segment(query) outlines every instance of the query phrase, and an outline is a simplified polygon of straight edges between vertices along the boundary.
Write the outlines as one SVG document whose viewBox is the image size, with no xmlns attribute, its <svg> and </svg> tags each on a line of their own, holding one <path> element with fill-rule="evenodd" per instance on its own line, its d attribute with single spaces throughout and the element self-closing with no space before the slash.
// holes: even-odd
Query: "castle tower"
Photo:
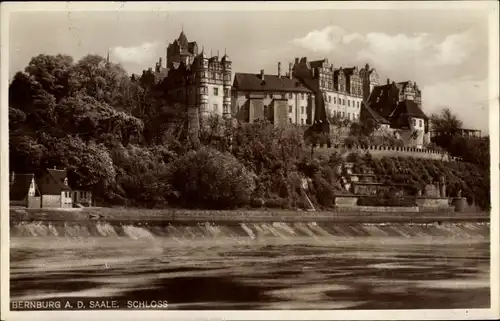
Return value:
<svg viewBox="0 0 500 321">
<path fill-rule="evenodd" d="M 231 80 L 231 72 L 232 64 L 229 56 L 225 53 L 221 60 L 222 67 L 223 73 L 223 114 L 224 118 L 231 118 L 231 89 L 232 85 Z"/>
<path fill-rule="evenodd" d="M 366 102 L 374 87 L 379 85 L 379 78 L 377 73 L 375 69 L 374 68 L 370 68 L 369 64 L 367 63 L 363 69 L 361 69 L 359 74 L 361 78 L 362 84 L 363 96 L 363 100 Z"/>
<path fill-rule="evenodd" d="M 197 68 L 199 77 L 199 82 L 200 86 L 198 87 L 198 91 L 199 111 L 202 118 L 206 117 L 208 112 L 208 61 L 209 57 L 205 53 L 203 48 L 201 53 L 198 57 L 199 59 Z"/>
</svg>

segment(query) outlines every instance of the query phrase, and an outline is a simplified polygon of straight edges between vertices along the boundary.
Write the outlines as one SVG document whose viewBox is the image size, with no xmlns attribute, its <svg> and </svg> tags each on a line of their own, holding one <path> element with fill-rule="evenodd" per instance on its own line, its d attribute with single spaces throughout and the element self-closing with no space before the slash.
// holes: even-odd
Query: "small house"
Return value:
<svg viewBox="0 0 500 321">
<path fill-rule="evenodd" d="M 11 177 L 10 186 L 10 206 L 21 206 L 29 208 L 40 208 L 41 204 L 41 195 L 36 183 L 35 179 L 34 174 L 16 174 L 13 172 Z"/>
<path fill-rule="evenodd" d="M 41 206 L 44 208 L 72 208 L 73 204 L 72 200 L 71 189 L 68 184 L 67 171 L 59 169 L 47 169 L 40 177 L 37 181 L 37 184 L 41 194 Z"/>
</svg>

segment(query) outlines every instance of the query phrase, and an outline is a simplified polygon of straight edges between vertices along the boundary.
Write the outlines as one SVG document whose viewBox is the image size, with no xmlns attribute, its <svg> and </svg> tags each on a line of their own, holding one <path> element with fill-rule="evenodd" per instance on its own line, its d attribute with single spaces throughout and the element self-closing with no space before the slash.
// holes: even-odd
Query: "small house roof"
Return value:
<svg viewBox="0 0 500 321">
<path fill-rule="evenodd" d="M 10 188 L 10 200 L 23 200 L 27 195 L 29 191 L 29 189 L 34 177 L 34 174 L 15 174 L 14 178 L 14 182 Z"/>
<path fill-rule="evenodd" d="M 46 175 L 52 179 L 52 183 L 46 183 L 42 181 L 38 183 L 40 190 L 42 194 L 53 195 L 57 195 L 61 193 L 61 191 L 67 191 L 71 190 L 69 186 L 64 184 L 64 182 L 67 177 L 67 170 L 51 169 L 46 169 L 47 174 Z"/>
</svg>

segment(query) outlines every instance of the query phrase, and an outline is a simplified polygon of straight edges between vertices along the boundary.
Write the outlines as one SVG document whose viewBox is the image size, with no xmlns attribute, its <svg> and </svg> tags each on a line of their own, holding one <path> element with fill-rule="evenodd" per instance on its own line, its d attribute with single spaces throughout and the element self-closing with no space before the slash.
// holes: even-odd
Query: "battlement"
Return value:
<svg viewBox="0 0 500 321">
<path fill-rule="evenodd" d="M 329 147 L 324 145 L 316 147 L 314 150 L 314 154 L 327 156 L 333 152 L 340 152 L 344 158 L 351 153 L 369 154 L 373 157 L 381 158 L 382 157 L 412 157 L 417 158 L 439 160 L 447 162 L 448 161 L 459 161 L 461 158 L 454 157 L 445 152 L 429 149 L 422 149 L 411 147 L 398 147 L 377 145 L 361 146 L 352 146 L 341 144 L 336 144 Z M 310 146 L 303 149 L 310 154 Z"/>
</svg>

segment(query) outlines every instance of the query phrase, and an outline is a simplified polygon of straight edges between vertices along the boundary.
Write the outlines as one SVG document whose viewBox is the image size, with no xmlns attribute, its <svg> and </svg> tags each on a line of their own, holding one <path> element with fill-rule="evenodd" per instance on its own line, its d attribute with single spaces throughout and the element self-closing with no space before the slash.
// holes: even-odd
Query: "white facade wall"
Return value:
<svg viewBox="0 0 500 321">
<path fill-rule="evenodd" d="M 354 121 L 359 121 L 361 109 L 361 104 L 364 98 L 356 96 L 352 96 L 346 93 L 335 92 L 331 91 L 327 91 L 323 93 L 326 95 L 326 107 L 331 116 L 340 115 L 340 117 Z"/>
<path fill-rule="evenodd" d="M 271 106 L 273 99 L 287 99 L 287 107 L 288 117 L 293 124 L 307 124 L 308 108 L 312 108 L 309 104 L 309 97 L 313 94 L 290 92 L 267 92 L 263 93 L 263 106 Z M 232 96 L 233 115 L 238 113 L 248 100 L 247 96 L 247 92 L 239 91 Z M 260 93 L 254 92 L 251 94 L 258 94 Z M 312 118 L 310 122 L 312 125 Z"/>
<path fill-rule="evenodd" d="M 208 96 L 207 94 L 208 102 L 208 111 L 215 114 L 222 116 L 223 114 L 223 98 L 224 96 L 223 85 L 207 84 L 208 90 Z M 217 89 L 217 95 L 215 95 L 215 89 Z"/>
</svg>

